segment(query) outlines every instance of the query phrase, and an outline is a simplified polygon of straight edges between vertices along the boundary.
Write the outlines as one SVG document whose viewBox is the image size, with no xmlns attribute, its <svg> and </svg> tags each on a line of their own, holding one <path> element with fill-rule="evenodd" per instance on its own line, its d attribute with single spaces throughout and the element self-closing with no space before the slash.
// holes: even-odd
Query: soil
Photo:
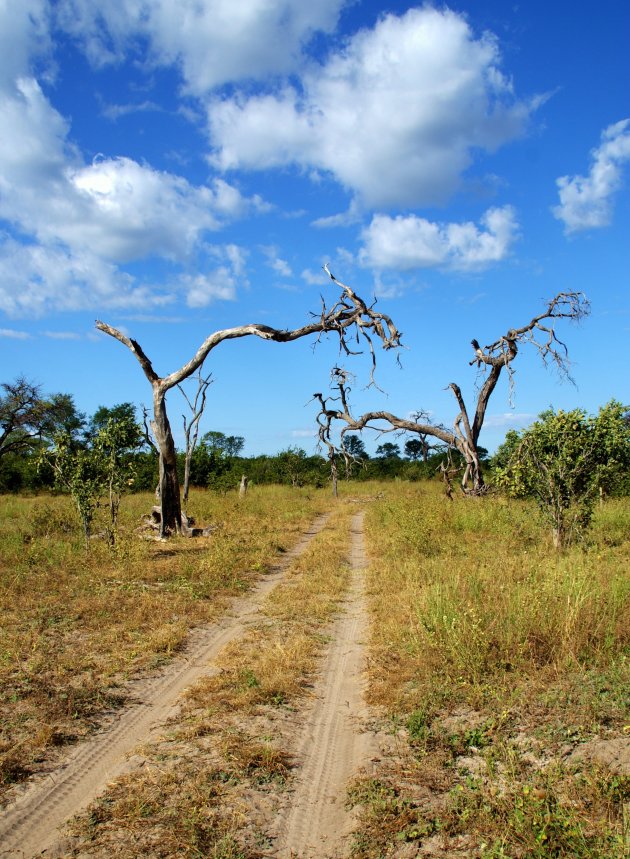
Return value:
<svg viewBox="0 0 630 859">
<path fill-rule="evenodd" d="M 299 765 L 299 775 L 285 808 L 278 815 L 272 835 L 274 847 L 268 855 L 284 859 L 336 859 L 347 855 L 347 843 L 352 830 L 353 820 L 346 806 L 346 785 L 370 759 L 372 752 L 371 736 L 367 730 L 368 714 L 363 700 L 365 655 L 363 644 L 368 626 L 363 591 L 362 570 L 365 565 L 363 538 L 363 512 L 353 516 L 351 556 L 352 582 L 342 612 L 330 634 L 331 642 L 323 659 L 320 678 L 315 688 L 314 703 L 302 717 L 302 727 L 296 755 Z"/>
<path fill-rule="evenodd" d="M 229 611 L 220 622 L 193 630 L 184 652 L 156 676 L 137 680 L 130 687 L 129 704 L 106 724 L 99 733 L 77 746 L 59 766 L 20 789 L 16 797 L 3 811 L 0 820 L 0 857 L 30 857 L 44 854 L 49 857 L 59 853 L 59 827 L 83 809 L 105 790 L 109 782 L 133 768 L 129 756 L 135 748 L 157 737 L 165 723 L 177 712 L 179 695 L 201 677 L 213 673 L 209 662 L 217 656 L 224 646 L 244 633 L 247 627 L 256 619 L 263 600 L 280 581 L 290 565 L 306 548 L 315 535 L 324 527 L 327 515 L 318 518 L 296 546 L 285 554 L 250 594 L 233 602 Z"/>
</svg>

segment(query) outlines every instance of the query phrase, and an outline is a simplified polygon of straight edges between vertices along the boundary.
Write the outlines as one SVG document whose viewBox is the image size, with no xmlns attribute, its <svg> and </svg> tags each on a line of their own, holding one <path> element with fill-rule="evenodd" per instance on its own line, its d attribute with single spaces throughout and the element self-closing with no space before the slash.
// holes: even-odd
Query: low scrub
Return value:
<svg viewBox="0 0 630 859">
<path fill-rule="evenodd" d="M 627 733 L 630 626 L 630 504 L 624 499 L 610 500 L 596 510 L 589 540 L 558 555 L 532 502 L 496 498 L 445 500 L 429 485 L 388 487 L 387 496 L 369 509 L 370 592 L 373 623 L 370 697 L 390 719 L 390 730 L 404 740 L 372 785 L 356 783 L 352 800 L 361 806 L 362 823 L 355 842 L 355 857 L 393 856 L 400 842 L 412 842 L 416 851 L 407 855 L 496 857 L 547 856 L 613 857 L 622 855 L 628 803 L 630 743 Z"/>
</svg>

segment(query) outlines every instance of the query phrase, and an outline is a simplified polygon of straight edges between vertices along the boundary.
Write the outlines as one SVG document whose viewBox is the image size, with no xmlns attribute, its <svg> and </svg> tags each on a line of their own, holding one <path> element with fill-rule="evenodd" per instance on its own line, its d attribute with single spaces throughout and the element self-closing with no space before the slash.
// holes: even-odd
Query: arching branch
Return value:
<svg viewBox="0 0 630 859">
<path fill-rule="evenodd" d="M 336 335 L 339 339 L 340 351 L 346 354 L 354 354 L 349 345 L 352 336 L 358 342 L 365 340 L 371 355 L 373 372 L 375 365 L 374 343 L 378 341 L 384 350 L 395 349 L 400 346 L 400 333 L 390 318 L 367 304 L 352 289 L 337 281 L 326 265 L 325 270 L 331 279 L 341 290 L 339 297 L 329 309 L 323 301 L 321 311 L 309 324 L 291 330 L 274 328 L 260 323 L 254 323 L 213 332 L 201 344 L 191 359 L 179 369 L 162 377 L 157 374 L 151 362 L 138 343 L 108 324 L 97 321 L 97 328 L 120 342 L 134 354 L 153 389 L 153 419 L 151 424 L 160 454 L 160 501 L 162 514 L 161 535 L 181 530 L 181 504 L 179 496 L 179 480 L 177 474 L 177 454 L 167 413 L 165 399 L 167 392 L 200 370 L 211 351 L 224 341 L 251 336 L 255 336 L 268 341 L 287 343 L 309 336 Z"/>
<path fill-rule="evenodd" d="M 559 319 L 582 320 L 589 312 L 590 308 L 584 294 L 575 292 L 562 292 L 548 302 L 545 311 L 520 328 L 510 329 L 500 338 L 484 348 L 476 339 L 471 340 L 475 356 L 469 364 L 490 369 L 478 395 L 472 424 L 459 386 L 452 381 L 449 386 L 455 396 L 459 409 L 451 431 L 440 425 L 428 423 L 426 412 L 417 413 L 414 420 L 402 418 L 386 411 L 369 411 L 358 417 L 353 417 L 349 404 L 349 390 L 345 370 L 336 367 L 333 372 L 332 387 L 335 393 L 332 398 L 324 398 L 323 394 L 314 394 L 320 405 L 317 421 L 320 427 L 320 438 L 328 444 L 333 444 L 333 428 L 336 421 L 344 425 L 341 431 L 341 448 L 344 433 L 351 430 L 361 430 L 366 427 L 382 431 L 382 423 L 388 424 L 390 428 L 415 433 L 422 437 L 431 436 L 458 450 L 464 458 L 466 465 L 462 481 L 462 490 L 476 494 L 485 491 L 478 451 L 478 438 L 483 425 L 489 400 L 504 369 L 510 372 L 512 362 L 516 358 L 521 344 L 530 344 L 536 349 L 544 364 L 553 363 L 562 375 L 570 379 L 567 346 L 557 337 L 554 323 Z"/>
</svg>

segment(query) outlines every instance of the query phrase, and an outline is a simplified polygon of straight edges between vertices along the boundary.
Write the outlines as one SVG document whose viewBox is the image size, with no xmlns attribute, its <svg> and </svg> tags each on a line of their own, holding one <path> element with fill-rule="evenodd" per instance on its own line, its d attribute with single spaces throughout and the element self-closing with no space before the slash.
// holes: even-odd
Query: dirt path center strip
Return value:
<svg viewBox="0 0 630 859">
<path fill-rule="evenodd" d="M 323 661 L 321 677 L 315 688 L 315 704 L 307 715 L 303 728 L 302 742 L 297 755 L 301 765 L 297 784 L 287 813 L 277 824 L 275 856 L 281 859 L 337 859 L 347 854 L 345 848 L 352 827 L 352 821 L 346 809 L 346 790 L 348 782 L 369 757 L 369 736 L 361 727 L 366 713 L 363 695 L 365 654 L 363 642 L 367 634 L 368 622 L 365 608 L 362 571 L 365 565 L 363 534 L 363 512 L 353 516 L 351 553 L 352 579 L 346 603 L 331 633 L 332 641 Z"/>
</svg>

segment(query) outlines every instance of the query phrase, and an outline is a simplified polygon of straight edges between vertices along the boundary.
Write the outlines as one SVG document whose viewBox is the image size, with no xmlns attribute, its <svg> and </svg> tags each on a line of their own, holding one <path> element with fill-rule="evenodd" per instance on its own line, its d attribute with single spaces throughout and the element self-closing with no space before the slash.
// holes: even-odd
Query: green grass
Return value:
<svg viewBox="0 0 630 859">
<path fill-rule="evenodd" d="M 400 839 L 433 844 L 442 856 L 622 856 L 624 803 L 630 798 L 628 778 L 593 762 L 573 763 L 568 755 L 582 743 L 628 737 L 630 673 L 630 501 L 610 500 L 598 511 L 587 541 L 559 556 L 532 505 L 495 498 L 447 500 L 431 485 L 388 486 L 385 498 L 370 507 L 367 523 L 371 561 L 369 588 L 373 622 L 370 696 L 405 742 L 406 751 L 382 769 L 381 779 L 387 800 L 363 801 L 355 857 L 388 856 Z M 418 784 L 429 792 L 418 799 Z"/>
</svg>

